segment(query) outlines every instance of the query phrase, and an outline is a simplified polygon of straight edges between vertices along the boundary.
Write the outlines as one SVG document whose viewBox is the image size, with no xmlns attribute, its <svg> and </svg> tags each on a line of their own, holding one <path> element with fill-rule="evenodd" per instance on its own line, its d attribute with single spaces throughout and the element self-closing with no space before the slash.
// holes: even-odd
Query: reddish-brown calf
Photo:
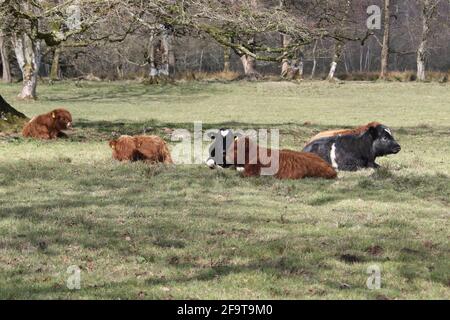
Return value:
<svg viewBox="0 0 450 320">
<path fill-rule="evenodd" d="M 113 151 L 113 158 L 120 161 L 146 161 L 154 163 L 159 162 L 168 164 L 173 163 L 167 144 L 163 139 L 157 136 L 147 136 L 143 135 L 137 136 L 133 136 L 123 135 L 117 139 L 109 142 L 109 144 Z"/>
<path fill-rule="evenodd" d="M 31 119 L 24 127 L 21 134 L 25 137 L 28 137 L 40 139 L 53 139 L 67 136 L 61 131 L 73 128 L 72 127 L 72 117 L 69 111 L 65 109 L 56 109 L 48 113 L 37 116 Z"/>
<path fill-rule="evenodd" d="M 273 150 L 260 147 L 247 137 L 237 139 L 227 152 L 228 161 L 233 162 L 239 166 L 238 160 L 242 157 L 237 153 L 244 149 L 245 159 L 243 164 L 244 168 L 243 176 L 249 177 L 261 175 L 262 168 L 268 168 L 272 166 L 272 162 L 265 164 L 260 159 L 260 155 L 265 155 L 269 158 L 274 154 L 272 161 L 277 161 L 277 157 L 276 153 L 278 153 L 278 171 L 273 175 L 279 179 L 300 179 L 308 177 L 316 177 L 329 179 L 333 179 L 337 177 L 337 173 L 328 163 L 318 156 L 311 153 L 299 152 L 291 150 Z"/>
</svg>

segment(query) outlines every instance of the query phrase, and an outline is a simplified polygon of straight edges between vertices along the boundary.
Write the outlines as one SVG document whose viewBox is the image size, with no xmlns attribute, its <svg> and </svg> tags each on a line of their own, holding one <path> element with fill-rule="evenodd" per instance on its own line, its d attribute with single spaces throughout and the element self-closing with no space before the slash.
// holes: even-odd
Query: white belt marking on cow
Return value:
<svg viewBox="0 0 450 320">
<path fill-rule="evenodd" d="M 214 168 L 216 165 L 215 161 L 213 161 L 215 160 L 211 158 L 206 161 L 206 165 L 211 168 Z"/>
<path fill-rule="evenodd" d="M 330 158 L 332 163 L 332 167 L 335 169 L 338 169 L 338 165 L 336 161 L 336 148 L 335 144 L 333 144 L 331 150 L 330 154 Z"/>
</svg>

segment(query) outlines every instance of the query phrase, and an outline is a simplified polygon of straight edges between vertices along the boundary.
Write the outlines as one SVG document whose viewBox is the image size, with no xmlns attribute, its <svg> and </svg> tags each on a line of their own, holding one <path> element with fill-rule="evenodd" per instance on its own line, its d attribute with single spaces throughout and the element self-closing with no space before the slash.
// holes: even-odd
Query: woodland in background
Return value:
<svg viewBox="0 0 450 320">
<path fill-rule="evenodd" d="M 199 0 L 149 1 L 38 0 L 34 1 L 0 0 L 0 47 L 3 81 L 24 81 L 20 98 L 35 98 L 38 77 L 49 77 L 52 81 L 68 78 L 95 80 L 147 79 L 148 83 L 157 83 L 175 78 L 196 79 L 204 73 L 220 73 L 222 77 L 256 79 L 274 75 L 289 79 L 310 78 L 357 80 L 373 80 L 400 72 L 408 71 L 398 76 L 398 80 L 425 80 L 437 74 L 438 81 L 447 81 L 450 67 L 450 1 L 446 0 L 350 0 L 346 1 L 324 0 L 249 0 L 245 1 L 223 0 L 203 1 Z M 369 30 L 366 24 L 372 13 L 367 10 L 372 4 L 381 8 L 381 28 Z"/>
</svg>

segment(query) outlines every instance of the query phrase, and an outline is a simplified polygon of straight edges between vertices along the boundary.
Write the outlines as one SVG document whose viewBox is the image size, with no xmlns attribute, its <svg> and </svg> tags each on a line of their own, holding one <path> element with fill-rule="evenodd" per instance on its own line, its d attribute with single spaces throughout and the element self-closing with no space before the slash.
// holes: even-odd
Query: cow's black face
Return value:
<svg viewBox="0 0 450 320">
<path fill-rule="evenodd" d="M 372 147 L 373 152 L 376 157 L 399 153 L 402 147 L 398 143 L 394 138 L 391 131 L 387 126 L 380 125 L 374 128 L 370 128 L 369 130 L 374 140 Z"/>
<path fill-rule="evenodd" d="M 231 165 L 226 163 L 226 152 L 231 144 L 234 140 L 240 134 L 235 134 L 229 129 L 221 129 L 216 133 L 212 133 L 208 135 L 212 138 L 213 142 L 209 150 L 209 157 L 205 163 L 212 169 L 218 166 L 223 167 L 227 167 Z"/>
</svg>

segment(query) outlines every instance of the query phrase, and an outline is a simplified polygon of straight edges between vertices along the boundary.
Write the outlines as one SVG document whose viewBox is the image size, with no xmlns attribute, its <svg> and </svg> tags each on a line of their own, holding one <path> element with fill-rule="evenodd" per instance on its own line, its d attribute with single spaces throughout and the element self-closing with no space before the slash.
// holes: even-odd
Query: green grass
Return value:
<svg viewBox="0 0 450 320">
<path fill-rule="evenodd" d="M 40 99 L 35 102 L 21 102 L 14 98 L 19 90 L 18 85 L 0 85 L 0 92 L 10 103 L 29 117 L 64 105 L 72 112 L 77 130 L 69 139 L 49 142 L 27 140 L 16 136 L 0 137 L 0 298 L 64 298 L 163 299 L 190 298 L 359 299 L 450 299 L 450 161 L 450 91 L 448 85 L 404 83 L 349 83 L 335 85 L 319 82 L 291 83 L 188 83 L 165 86 L 147 86 L 131 83 L 83 83 L 81 88 L 68 82 L 39 87 Z M 163 127 L 191 129 L 196 120 L 203 121 L 203 128 L 230 126 L 237 128 L 280 128 L 282 147 L 300 150 L 309 137 L 323 129 L 354 126 L 377 120 L 390 126 L 403 148 L 400 154 L 378 160 L 383 169 L 340 174 L 337 181 L 314 180 L 280 181 L 270 178 L 244 179 L 232 170 L 213 171 L 201 165 L 149 166 L 141 163 L 125 164 L 113 162 L 107 141 L 112 135 L 141 133 L 143 129 L 165 137 Z M 370 290 L 366 287 L 367 267 L 377 264 L 381 269 L 381 290 Z M 67 268 L 72 265 L 81 267 L 81 290 L 70 290 L 66 288 Z"/>
</svg>

